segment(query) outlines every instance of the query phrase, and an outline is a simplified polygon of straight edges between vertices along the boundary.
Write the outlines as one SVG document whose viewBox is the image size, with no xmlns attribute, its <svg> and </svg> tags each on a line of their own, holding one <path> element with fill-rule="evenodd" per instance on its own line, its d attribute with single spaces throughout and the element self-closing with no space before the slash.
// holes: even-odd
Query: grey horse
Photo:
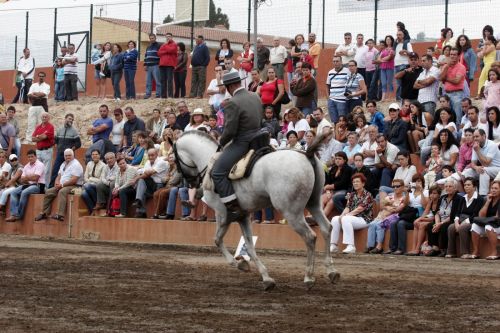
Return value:
<svg viewBox="0 0 500 333">
<path fill-rule="evenodd" d="M 322 235 L 325 241 L 325 263 L 327 276 L 333 284 L 340 278 L 340 274 L 334 269 L 329 246 L 332 227 L 323 212 L 321 206 L 321 195 L 324 184 L 324 171 L 321 163 L 315 154 L 321 145 L 322 138 L 320 135 L 305 153 L 292 150 L 280 150 L 264 156 L 257 161 L 250 176 L 233 182 L 236 195 L 242 208 L 249 212 L 272 206 L 280 211 L 289 224 L 302 238 L 306 244 L 307 254 L 307 262 L 304 282 L 309 290 L 314 284 L 314 262 L 316 238 L 316 234 L 307 223 L 304 216 L 304 209 L 308 210 L 318 224 Z M 200 131 L 185 132 L 177 141 L 174 148 L 179 170 L 188 181 L 194 185 L 199 184 L 206 171 L 210 160 L 218 148 L 218 143 L 207 134 Z M 244 270 L 249 268 L 248 263 L 235 260 L 225 246 L 223 240 L 230 223 L 226 219 L 226 209 L 219 196 L 212 189 L 204 188 L 204 200 L 215 212 L 217 224 L 215 243 L 230 264 Z M 275 287 L 275 281 L 270 277 L 266 268 L 257 256 L 252 240 L 251 222 L 248 217 L 239 223 L 250 258 L 254 261 L 263 279 L 265 290 L 269 290 Z"/>
</svg>

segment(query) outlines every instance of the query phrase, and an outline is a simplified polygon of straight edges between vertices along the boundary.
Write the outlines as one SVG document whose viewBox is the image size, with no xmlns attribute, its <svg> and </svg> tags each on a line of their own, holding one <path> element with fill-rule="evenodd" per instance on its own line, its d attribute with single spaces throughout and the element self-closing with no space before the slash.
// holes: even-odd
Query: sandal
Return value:
<svg viewBox="0 0 500 333">
<path fill-rule="evenodd" d="M 190 216 L 184 216 L 186 217 L 182 217 L 181 220 L 182 221 L 195 221 L 195 219 L 194 219 Z"/>
<path fill-rule="evenodd" d="M 64 221 L 64 216 L 58 214 L 54 214 L 56 215 L 51 216 L 51 218 L 62 222 Z"/>
<path fill-rule="evenodd" d="M 182 199 L 181 204 L 184 206 L 188 208 L 195 208 L 195 205 L 191 202 L 188 200 L 183 200 Z"/>
<path fill-rule="evenodd" d="M 207 221 L 207 216 L 206 215 L 202 215 L 196 220 L 199 221 Z"/>
<path fill-rule="evenodd" d="M 484 259 L 488 260 L 498 260 L 499 258 L 499 256 L 489 256 Z"/>
<path fill-rule="evenodd" d="M 34 221 L 39 221 L 47 219 L 47 217 L 45 213 L 43 213 L 39 214 L 39 215 L 35 217 Z"/>
<path fill-rule="evenodd" d="M 479 256 L 471 254 L 467 255 L 462 256 L 462 258 L 467 259 L 479 259 Z"/>
</svg>

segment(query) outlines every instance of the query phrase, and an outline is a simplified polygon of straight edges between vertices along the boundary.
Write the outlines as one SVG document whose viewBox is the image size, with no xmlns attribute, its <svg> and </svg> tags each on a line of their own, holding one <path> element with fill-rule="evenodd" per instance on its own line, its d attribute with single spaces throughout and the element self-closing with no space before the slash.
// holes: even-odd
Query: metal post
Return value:
<svg viewBox="0 0 500 333">
<path fill-rule="evenodd" d="M 312 20 L 312 0 L 309 0 L 309 13 L 308 30 L 308 34 L 312 33 L 311 32 Z"/>
<path fill-rule="evenodd" d="M 248 19 L 247 36 L 247 40 L 250 41 L 251 35 L 251 14 L 252 0 L 249 0 L 248 3 Z"/>
<path fill-rule="evenodd" d="M 151 0 L 151 17 L 150 22 L 151 20 L 150 27 L 150 34 L 153 34 L 153 29 L 154 13 L 154 0 Z"/>
<path fill-rule="evenodd" d="M 448 14 L 449 0 L 445 0 L 445 27 L 448 27 Z"/>
<path fill-rule="evenodd" d="M 322 5 L 322 47 L 324 50 L 325 44 L 325 0 L 323 0 Z"/>
<path fill-rule="evenodd" d="M 54 40 L 53 45 L 53 59 L 54 57 L 54 60 L 57 55 L 57 8 L 55 8 L 54 11 L 54 25 L 53 29 L 54 37 L 53 35 Z"/>
<path fill-rule="evenodd" d="M 142 0 L 139 0 L 139 9 L 138 28 L 138 41 L 137 45 L 138 49 L 138 60 L 140 60 L 141 52 L 141 38 L 142 30 L 141 32 L 142 20 Z"/>
<path fill-rule="evenodd" d="M 14 57 L 15 58 L 14 61 L 14 68 L 17 68 L 17 55 L 18 41 L 18 37 L 16 34 L 15 38 L 15 42 Z"/>
<path fill-rule="evenodd" d="M 91 61 L 92 44 L 93 32 L 93 4 L 91 4 L 90 7 L 90 18 L 89 33 L 88 42 L 90 47 L 88 48 L 89 50 L 89 52 L 87 56 L 88 58 L 88 62 L 90 65 Z"/>
<path fill-rule="evenodd" d="M 25 30 L 25 48 L 29 47 L 28 46 L 28 42 L 29 26 L 29 11 L 26 12 Z"/>
<path fill-rule="evenodd" d="M 377 32 L 378 14 L 378 0 L 375 0 L 374 3 L 375 3 L 374 16 L 374 37 L 375 45 L 377 42 Z"/>
<path fill-rule="evenodd" d="M 257 53 L 257 27 L 258 29 L 257 21 L 258 1 L 259 0 L 253 0 L 254 2 L 254 26 L 253 37 L 254 51 L 254 55 L 256 60 L 254 60 L 254 69 L 257 69 L 258 67 L 258 63 L 257 58 L 258 60 Z"/>
<path fill-rule="evenodd" d="M 194 42 L 194 19 L 195 7 L 194 9 L 195 1 L 193 0 L 191 2 L 191 37 L 191 50 L 193 50 Z"/>
</svg>

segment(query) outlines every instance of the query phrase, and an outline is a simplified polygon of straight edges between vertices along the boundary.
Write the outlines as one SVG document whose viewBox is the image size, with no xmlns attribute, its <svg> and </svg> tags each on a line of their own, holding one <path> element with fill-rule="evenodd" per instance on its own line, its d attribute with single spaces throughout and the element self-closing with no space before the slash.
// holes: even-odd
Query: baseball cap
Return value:
<svg viewBox="0 0 500 333">
<path fill-rule="evenodd" d="M 16 154 L 13 154 L 9 155 L 9 161 L 11 161 L 15 159 L 19 159 L 18 158 Z"/>
<path fill-rule="evenodd" d="M 419 58 L 418 54 L 414 52 L 410 52 L 408 55 L 409 58 L 417 58 L 417 59 Z"/>
<path fill-rule="evenodd" d="M 390 103 L 389 110 L 393 109 L 394 110 L 400 110 L 400 105 L 397 103 L 392 103 L 391 105 Z"/>
</svg>

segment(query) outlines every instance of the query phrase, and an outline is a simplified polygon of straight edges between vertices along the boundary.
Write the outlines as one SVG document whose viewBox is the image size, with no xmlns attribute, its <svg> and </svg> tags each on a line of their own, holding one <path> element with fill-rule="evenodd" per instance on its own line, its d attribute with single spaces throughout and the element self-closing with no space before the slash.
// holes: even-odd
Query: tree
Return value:
<svg viewBox="0 0 500 333">
<path fill-rule="evenodd" d="M 195 22 L 195 27 L 214 27 L 218 25 L 223 25 L 228 30 L 230 26 L 229 21 L 229 17 L 223 13 L 221 8 L 215 6 L 213 0 L 210 0 L 209 15 L 209 21 L 203 21 Z M 174 22 L 174 16 L 168 15 L 163 21 L 163 23 L 169 23 Z M 183 23 L 179 23 L 179 25 L 187 26 L 191 26 L 191 22 L 185 22 Z"/>
</svg>

